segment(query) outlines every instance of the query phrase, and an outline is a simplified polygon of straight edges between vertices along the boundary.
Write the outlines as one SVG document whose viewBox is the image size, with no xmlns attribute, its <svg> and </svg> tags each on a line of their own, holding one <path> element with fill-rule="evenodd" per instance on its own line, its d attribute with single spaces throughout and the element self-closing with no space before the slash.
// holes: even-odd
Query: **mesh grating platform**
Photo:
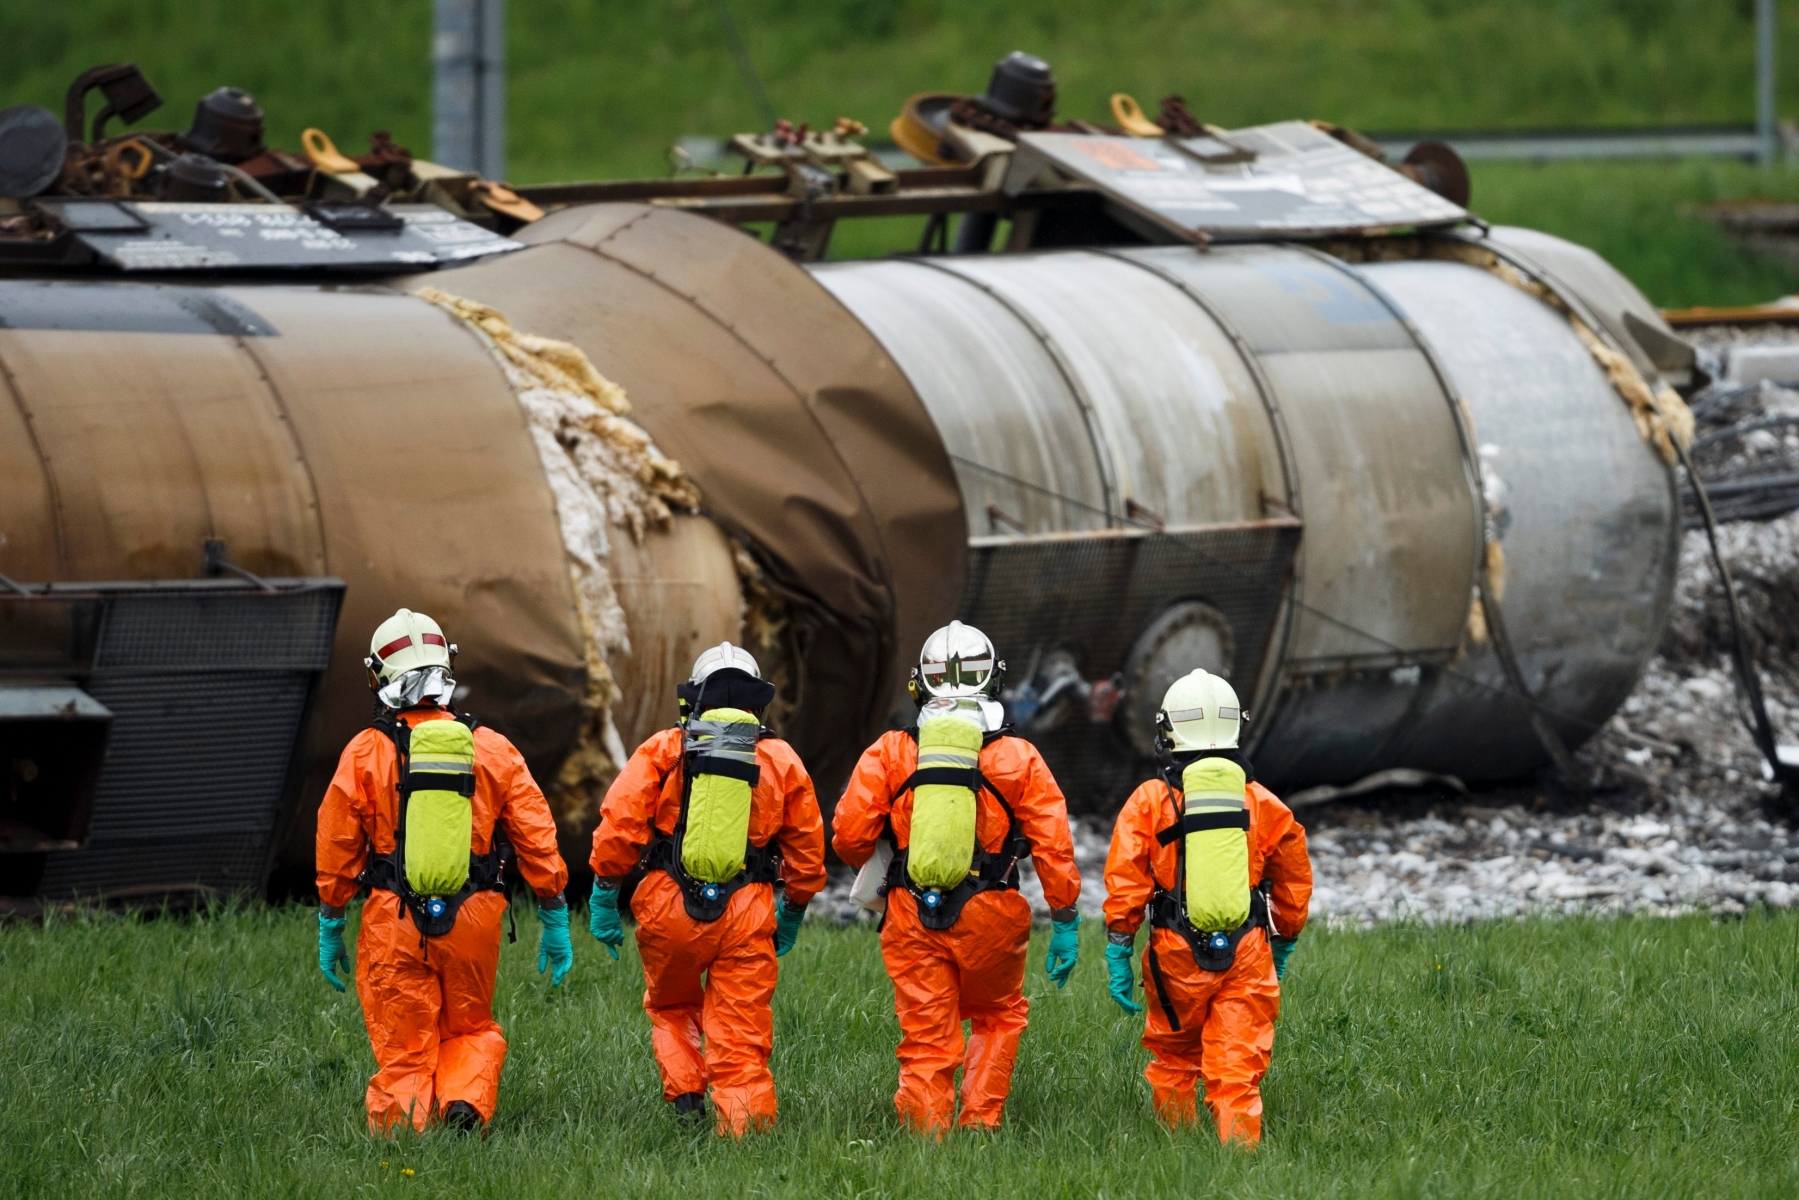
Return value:
<svg viewBox="0 0 1799 1200">
<path fill-rule="evenodd" d="M 1301 530 L 1299 522 L 1281 520 L 1153 532 L 1135 530 L 1041 537 L 972 539 L 960 613 L 987 633 L 1015 672 L 1052 650 L 1068 651 L 1086 680 L 1102 680 L 1124 670 L 1135 642 L 1159 615 L 1183 601 L 1203 601 L 1224 616 L 1232 629 L 1233 681 L 1246 692 L 1252 687 L 1281 615 L 1284 591 Z M 1075 811 L 1102 812 L 1115 808 L 1151 768 L 1112 725 L 1072 720 L 1032 739 L 1044 754 Z M 1244 695 L 1245 704 L 1254 709 L 1255 697 Z"/>
<path fill-rule="evenodd" d="M 315 683 L 326 666 L 344 588 L 340 581 L 322 579 L 278 592 L 206 589 L 102 593 L 98 639 L 84 689 L 115 714 L 106 755 L 97 783 L 90 839 L 82 850 L 49 854 L 39 890 L 44 897 L 151 895 L 175 890 L 248 891 L 262 887 L 293 754 Z"/>
</svg>

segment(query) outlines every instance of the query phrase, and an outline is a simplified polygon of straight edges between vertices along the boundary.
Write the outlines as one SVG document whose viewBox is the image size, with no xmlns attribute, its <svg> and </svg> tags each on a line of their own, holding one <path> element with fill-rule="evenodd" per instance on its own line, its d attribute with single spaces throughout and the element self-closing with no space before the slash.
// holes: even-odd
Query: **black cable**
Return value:
<svg viewBox="0 0 1799 1200">
<path fill-rule="evenodd" d="M 750 57 L 748 50 L 726 0 L 715 0 L 715 6 L 744 84 L 749 91 L 767 130 L 773 131 L 777 120 L 777 116 Z"/>
<path fill-rule="evenodd" d="M 1734 581 L 1723 558 L 1717 536 L 1716 522 L 1709 495 L 1692 463 L 1686 447 L 1670 433 L 1670 438 L 1697 501 L 1707 536 L 1714 568 L 1725 591 L 1732 635 L 1732 654 L 1738 691 L 1749 704 L 1751 719 L 1745 722 L 1753 739 L 1783 791 L 1790 796 L 1799 784 L 1799 772 L 1787 767 L 1780 758 L 1771 722 L 1767 712 L 1759 674 L 1749 649 Z"/>
</svg>

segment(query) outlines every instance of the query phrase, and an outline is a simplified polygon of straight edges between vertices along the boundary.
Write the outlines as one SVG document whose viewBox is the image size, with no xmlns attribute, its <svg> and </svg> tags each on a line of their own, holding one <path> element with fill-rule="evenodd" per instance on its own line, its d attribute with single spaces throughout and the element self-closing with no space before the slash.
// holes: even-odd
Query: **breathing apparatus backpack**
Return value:
<svg viewBox="0 0 1799 1200">
<path fill-rule="evenodd" d="M 1157 835 L 1159 844 L 1178 846 L 1175 889 L 1158 889 L 1151 900 L 1149 917 L 1152 927 L 1171 929 L 1184 937 L 1200 970 L 1222 973 L 1233 964 L 1239 942 L 1251 929 L 1268 926 L 1268 909 L 1262 889 L 1251 887 L 1249 877 L 1247 778 L 1243 766 L 1224 757 L 1200 757 L 1187 764 L 1177 777 L 1172 766 L 1163 772 L 1178 815 L 1176 821 Z M 1145 956 L 1172 1030 L 1181 1026 L 1168 992 L 1152 940 Z"/>
<path fill-rule="evenodd" d="M 647 866 L 666 871 L 681 887 L 685 910 L 695 921 L 710 922 L 721 917 L 733 894 L 749 883 L 776 882 L 780 858 L 774 847 L 748 844 L 753 789 L 759 781 L 758 743 L 767 733 L 754 714 L 738 708 L 715 708 L 684 721 L 682 758 L 683 788 L 680 815 L 673 835 L 652 843 Z"/>
<path fill-rule="evenodd" d="M 1018 887 L 1017 864 L 1032 851 L 1006 798 L 980 774 L 978 757 L 986 745 L 1011 733 L 1008 727 L 988 734 L 955 700 L 934 700 L 924 706 L 918 723 L 910 732 L 918 746 L 917 767 L 897 793 L 913 792 L 909 845 L 894 855 L 884 893 L 902 886 L 914 895 L 921 925 L 939 931 L 953 927 L 968 899 L 982 891 Z M 1010 821 L 1007 836 L 998 853 L 987 853 L 977 843 L 978 793 L 983 790 L 996 798 Z"/>
<path fill-rule="evenodd" d="M 502 842 L 496 829 L 494 847 L 486 854 L 473 853 L 472 800 L 475 790 L 475 749 L 473 733 L 479 722 L 471 716 L 423 721 L 414 729 L 392 712 L 383 712 L 372 724 L 391 739 L 396 749 L 398 808 L 393 852 L 372 855 L 359 881 L 371 887 L 395 892 L 423 936 L 436 937 L 451 931 L 462 903 L 478 891 L 504 891 Z"/>
</svg>

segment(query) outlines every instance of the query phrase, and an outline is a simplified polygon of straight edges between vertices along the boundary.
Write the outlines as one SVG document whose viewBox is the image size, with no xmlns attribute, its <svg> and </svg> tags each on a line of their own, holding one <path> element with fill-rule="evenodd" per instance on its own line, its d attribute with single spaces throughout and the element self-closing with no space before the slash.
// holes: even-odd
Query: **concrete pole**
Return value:
<svg viewBox="0 0 1799 1200">
<path fill-rule="evenodd" d="M 1765 167 L 1771 166 L 1776 160 L 1779 151 L 1776 108 L 1776 38 L 1775 0 L 1756 0 L 1756 94 L 1758 149 L 1759 162 Z"/>
<path fill-rule="evenodd" d="M 505 0 L 435 0 L 432 55 L 434 73 L 433 160 L 444 165 L 474 171 L 489 179 L 505 179 L 506 103 Z"/>
</svg>

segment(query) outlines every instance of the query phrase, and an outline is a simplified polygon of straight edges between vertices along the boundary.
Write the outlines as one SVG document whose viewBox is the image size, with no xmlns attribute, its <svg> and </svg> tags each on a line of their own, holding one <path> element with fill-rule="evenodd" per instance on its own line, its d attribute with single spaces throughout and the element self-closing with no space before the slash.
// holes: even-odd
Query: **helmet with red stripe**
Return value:
<svg viewBox="0 0 1799 1200">
<path fill-rule="evenodd" d="M 378 688 L 411 671 L 435 666 L 449 670 L 456 647 L 448 642 L 437 622 L 427 615 L 402 608 L 377 627 L 371 639 L 369 656 L 365 661 L 373 687 Z"/>
</svg>

